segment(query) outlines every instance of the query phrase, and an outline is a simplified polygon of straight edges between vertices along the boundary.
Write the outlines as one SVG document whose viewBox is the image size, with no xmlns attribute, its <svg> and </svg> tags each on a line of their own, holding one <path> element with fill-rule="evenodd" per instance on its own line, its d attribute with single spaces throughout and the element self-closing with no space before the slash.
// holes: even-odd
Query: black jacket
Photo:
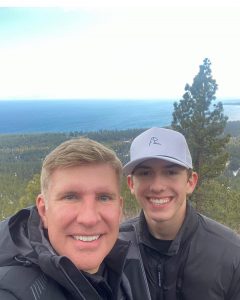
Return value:
<svg viewBox="0 0 240 300">
<path fill-rule="evenodd" d="M 186 300 L 240 300 L 240 237 L 228 228 L 206 217 L 199 214 L 188 204 L 186 217 L 184 223 L 181 228 L 176 237 L 171 243 L 167 252 L 161 253 L 151 241 L 144 216 L 142 212 L 139 217 L 127 221 L 121 225 L 120 234 L 120 238 L 132 242 L 128 256 L 125 272 L 133 288 L 137 279 L 145 289 L 145 293 L 143 299 L 138 292 L 137 287 L 132 289 L 134 299 L 157 300 L 177 300 L 181 299 Z M 149 285 L 149 267 L 152 274 L 156 274 L 154 284 L 150 281 Z M 155 286 L 156 288 L 151 288 L 151 294 L 149 286 Z"/>
<path fill-rule="evenodd" d="M 102 276 L 98 276 L 87 274 L 78 270 L 72 262 L 66 257 L 56 255 L 53 250 L 44 234 L 39 216 L 36 207 L 22 210 L 14 216 L 0 223 L 0 299 L 9 300 L 71 300 L 101 300 L 105 299 L 118 300 L 131 300 L 132 298 L 129 283 L 123 272 L 123 268 L 129 246 L 128 242 L 118 240 L 116 244 L 110 253 L 104 261 L 107 271 L 107 282 Z"/>
</svg>

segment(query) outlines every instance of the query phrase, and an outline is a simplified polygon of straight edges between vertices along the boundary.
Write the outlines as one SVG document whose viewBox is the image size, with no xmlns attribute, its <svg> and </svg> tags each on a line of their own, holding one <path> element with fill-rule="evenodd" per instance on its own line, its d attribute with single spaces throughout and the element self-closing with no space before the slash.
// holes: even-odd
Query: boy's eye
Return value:
<svg viewBox="0 0 240 300">
<path fill-rule="evenodd" d="M 168 170 L 166 173 L 169 175 L 173 175 L 177 174 L 177 171 L 175 170 Z"/>
<path fill-rule="evenodd" d="M 139 176 L 149 176 L 151 172 L 149 171 L 151 170 L 136 170 L 134 173 L 134 175 Z"/>
<path fill-rule="evenodd" d="M 178 174 L 180 173 L 180 169 L 168 169 L 170 170 L 166 170 L 166 174 L 169 176 L 179 175 Z"/>
</svg>

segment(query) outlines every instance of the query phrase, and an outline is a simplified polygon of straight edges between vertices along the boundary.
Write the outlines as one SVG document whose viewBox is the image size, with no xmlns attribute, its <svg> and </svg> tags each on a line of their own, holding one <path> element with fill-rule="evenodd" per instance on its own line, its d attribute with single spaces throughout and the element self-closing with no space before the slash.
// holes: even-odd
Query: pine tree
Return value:
<svg viewBox="0 0 240 300">
<path fill-rule="evenodd" d="M 175 102 L 174 105 L 172 128 L 182 133 L 187 139 L 192 156 L 194 169 L 199 174 L 199 186 L 206 180 L 219 176 L 226 166 L 228 155 L 225 149 L 225 147 L 229 140 L 229 136 L 223 136 L 223 132 L 228 118 L 224 115 L 222 102 L 214 103 L 216 99 L 215 94 L 218 87 L 216 81 L 212 78 L 211 65 L 210 59 L 206 58 L 200 66 L 199 72 L 194 78 L 192 85 L 186 84 L 185 93 L 179 103 Z"/>
<path fill-rule="evenodd" d="M 20 198 L 19 203 L 19 209 L 21 209 L 25 207 L 30 206 L 35 204 L 37 195 L 40 193 L 40 174 L 35 174 L 32 178 L 28 183 L 25 189 L 23 196 Z"/>
</svg>

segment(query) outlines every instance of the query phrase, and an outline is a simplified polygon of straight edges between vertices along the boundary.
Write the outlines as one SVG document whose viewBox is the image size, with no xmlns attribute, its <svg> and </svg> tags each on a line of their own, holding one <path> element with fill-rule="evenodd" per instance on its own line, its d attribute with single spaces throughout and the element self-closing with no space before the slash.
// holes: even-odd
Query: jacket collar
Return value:
<svg viewBox="0 0 240 300">
<path fill-rule="evenodd" d="M 109 254 L 105 259 L 104 261 L 108 269 L 108 282 L 112 289 L 113 295 L 117 295 L 120 289 L 120 285 L 122 280 L 123 275 L 123 271 L 125 264 L 126 259 L 130 244 L 130 240 L 129 242 L 118 239 L 113 248 Z"/>
<path fill-rule="evenodd" d="M 86 278 L 83 272 L 79 271 L 76 267 L 67 257 L 59 256 L 57 255 L 49 242 L 46 234 L 43 229 L 41 220 L 35 206 L 27 209 L 22 210 L 12 217 L 3 222 L 0 223 L 0 233 L 3 233 L 2 237 L 1 246 L 0 261 L 2 265 L 12 265 L 29 263 L 28 265 L 34 264 L 39 266 L 45 274 L 54 279 L 79 299 L 101 299 L 95 290 Z M 112 250 L 104 261 L 109 271 L 108 282 L 110 278 L 110 285 L 113 290 L 113 295 L 119 288 L 122 276 L 123 269 L 129 246 L 128 242 L 118 240 Z M 12 258 L 19 256 L 18 261 Z M 11 254 L 9 251 L 11 248 Z"/>
<path fill-rule="evenodd" d="M 36 262 L 36 255 L 29 240 L 28 235 L 28 219 L 30 214 L 31 208 L 26 208 L 28 209 L 23 209 L 14 215 L 10 217 L 4 221 L 0 222 L 0 234 L 1 238 L 0 249 L 1 247 L 0 256 L 0 263 L 2 266 L 7 265 L 16 265 L 18 261 L 21 265 L 22 258 L 28 257 L 32 262 Z M 14 260 L 19 256 L 19 261 L 18 259 Z"/>
<path fill-rule="evenodd" d="M 179 250 L 180 246 L 184 244 L 192 235 L 195 231 L 197 227 L 198 223 L 198 219 L 196 211 L 194 209 L 189 202 L 187 202 L 186 215 L 183 223 L 179 231 L 178 232 L 176 237 L 172 242 L 167 253 L 165 253 L 166 255 L 171 256 L 176 254 Z M 149 237 L 151 234 L 148 228 L 146 220 L 143 211 L 141 211 L 139 219 L 139 223 L 135 225 L 135 229 L 137 232 L 139 237 L 139 241 L 138 242 L 146 245 L 156 250 L 152 244 L 151 243 Z"/>
</svg>

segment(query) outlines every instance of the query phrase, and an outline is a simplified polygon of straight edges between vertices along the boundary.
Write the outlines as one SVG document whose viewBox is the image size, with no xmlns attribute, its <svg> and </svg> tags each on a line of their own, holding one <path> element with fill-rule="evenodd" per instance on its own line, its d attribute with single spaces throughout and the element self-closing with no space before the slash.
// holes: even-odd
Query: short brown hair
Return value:
<svg viewBox="0 0 240 300">
<path fill-rule="evenodd" d="M 53 171 L 59 168 L 65 168 L 84 165 L 93 164 L 105 163 L 110 165 L 115 171 L 120 185 L 122 176 L 122 164 L 114 151 L 95 141 L 90 139 L 81 137 L 82 138 L 72 139 L 64 142 L 57 147 L 51 152 L 46 156 L 43 162 L 41 174 L 41 192 L 43 193 L 47 191 L 50 178 Z"/>
</svg>

